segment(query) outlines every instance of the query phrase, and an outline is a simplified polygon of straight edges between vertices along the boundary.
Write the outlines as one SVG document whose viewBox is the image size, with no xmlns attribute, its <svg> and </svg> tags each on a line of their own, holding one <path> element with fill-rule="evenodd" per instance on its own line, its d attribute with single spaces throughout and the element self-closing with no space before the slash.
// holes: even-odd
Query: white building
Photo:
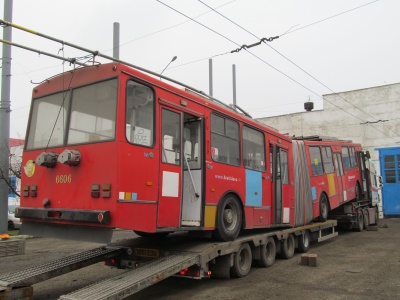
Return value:
<svg viewBox="0 0 400 300">
<path fill-rule="evenodd" d="M 400 83 L 325 95 L 323 97 L 323 109 L 311 111 L 257 119 L 262 123 L 266 124 L 290 136 L 306 136 L 315 135 L 335 137 L 345 140 L 351 140 L 362 144 L 365 151 L 369 150 L 372 159 L 383 176 L 384 186 L 382 191 L 383 203 L 383 214 L 389 216 L 400 216 Z"/>
</svg>

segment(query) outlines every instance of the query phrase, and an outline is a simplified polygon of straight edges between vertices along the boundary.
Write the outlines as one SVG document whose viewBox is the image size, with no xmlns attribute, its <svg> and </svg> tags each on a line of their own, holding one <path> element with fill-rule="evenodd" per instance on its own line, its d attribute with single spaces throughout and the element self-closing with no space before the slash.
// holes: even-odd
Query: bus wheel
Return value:
<svg viewBox="0 0 400 300">
<path fill-rule="evenodd" d="M 298 246 L 297 251 L 300 253 L 304 253 L 308 252 L 310 245 L 310 235 L 308 231 L 305 231 L 303 235 L 298 236 Z"/>
<path fill-rule="evenodd" d="M 364 217 L 361 209 L 358 209 L 357 212 L 357 224 L 356 231 L 360 232 L 363 231 L 364 225 L 364 220 L 363 216 Z"/>
<path fill-rule="evenodd" d="M 134 231 L 134 233 L 141 237 L 148 238 L 161 238 L 165 237 L 170 233 L 168 232 L 159 232 L 151 233 L 139 231 Z"/>
<path fill-rule="evenodd" d="M 260 246 L 260 259 L 256 261 L 256 264 L 261 267 L 269 267 L 273 265 L 275 261 L 276 255 L 276 246 L 274 238 L 270 237 L 267 240 L 266 244 Z"/>
<path fill-rule="evenodd" d="M 246 276 L 250 271 L 252 263 L 252 252 L 250 247 L 248 243 L 243 243 L 240 247 L 239 251 L 234 254 L 234 258 L 233 265 L 231 268 L 230 272 L 231 276 L 239 278 Z"/>
<path fill-rule="evenodd" d="M 293 257 L 294 256 L 295 248 L 295 240 L 293 234 L 289 234 L 287 238 L 283 240 L 282 244 L 281 257 L 285 259 L 289 259 Z"/>
<path fill-rule="evenodd" d="M 234 240 L 238 236 L 242 226 L 242 212 L 241 207 L 236 197 L 232 195 L 228 195 L 222 199 L 219 205 L 217 215 L 217 228 L 213 233 L 215 239 L 225 241 L 230 241 Z"/>
<path fill-rule="evenodd" d="M 369 214 L 367 209 L 366 208 L 363 212 L 363 229 L 367 229 L 367 228 L 369 225 Z"/>
<path fill-rule="evenodd" d="M 327 221 L 328 217 L 328 214 L 329 208 L 327 196 L 324 194 L 322 194 L 320 198 L 320 212 L 319 221 L 323 222 Z"/>
</svg>

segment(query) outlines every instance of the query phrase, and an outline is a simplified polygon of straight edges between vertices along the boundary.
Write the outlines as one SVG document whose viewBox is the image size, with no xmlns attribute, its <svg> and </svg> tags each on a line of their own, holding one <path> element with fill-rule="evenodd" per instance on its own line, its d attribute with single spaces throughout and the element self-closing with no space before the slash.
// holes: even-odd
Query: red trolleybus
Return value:
<svg viewBox="0 0 400 300">
<path fill-rule="evenodd" d="M 339 222 L 350 221 L 343 216 L 357 216 L 356 210 L 361 207 L 364 215 L 368 214 L 366 210 L 368 206 L 372 207 L 375 215 L 376 203 L 370 203 L 370 197 L 367 190 L 371 188 L 371 184 L 366 172 L 371 168 L 366 165 L 366 159 L 360 144 L 329 137 L 311 136 L 307 137 L 295 138 L 303 141 L 306 149 L 310 179 L 311 190 L 313 202 L 313 216 L 319 218 L 322 222 L 328 218 L 338 219 Z"/>
<path fill-rule="evenodd" d="M 293 161 L 297 154 L 292 152 L 292 141 L 284 135 L 241 114 L 211 98 L 171 85 L 119 62 L 76 69 L 49 79 L 34 89 L 23 161 L 21 207 L 17 215 L 23 219 L 22 231 L 33 234 L 103 241 L 109 239 L 112 228 L 130 229 L 143 236 L 164 235 L 174 231 L 211 230 L 219 240 L 234 240 L 242 229 L 299 226 L 310 222 L 313 218 L 311 208 L 302 192 L 294 198 L 295 169 L 300 166 Z M 299 191 L 304 184 L 297 183 Z"/>
</svg>

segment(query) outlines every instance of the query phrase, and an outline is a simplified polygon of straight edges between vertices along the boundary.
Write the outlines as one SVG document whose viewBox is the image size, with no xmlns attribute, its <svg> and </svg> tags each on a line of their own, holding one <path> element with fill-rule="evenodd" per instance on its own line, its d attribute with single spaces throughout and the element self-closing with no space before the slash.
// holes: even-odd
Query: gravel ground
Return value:
<svg viewBox="0 0 400 300">
<path fill-rule="evenodd" d="M 340 232 L 338 237 L 311 246 L 309 253 L 317 254 L 318 267 L 300 266 L 300 254 L 289 260 L 277 259 L 273 267 L 265 269 L 253 267 L 248 277 L 237 279 L 213 279 L 193 280 L 171 277 L 126 299 L 247 299 L 400 299 L 400 219 L 385 219 L 380 221 L 379 231 L 347 232 Z M 16 271 L 99 246 L 98 244 L 46 238 L 32 238 L 26 240 L 25 254 L 0 258 L 0 274 Z M 57 299 L 61 295 L 66 294 L 85 286 L 124 272 L 123 270 L 113 269 L 100 263 L 33 285 L 35 299 Z M 114 234 L 113 241 L 134 237 L 132 232 L 118 230 Z"/>
</svg>

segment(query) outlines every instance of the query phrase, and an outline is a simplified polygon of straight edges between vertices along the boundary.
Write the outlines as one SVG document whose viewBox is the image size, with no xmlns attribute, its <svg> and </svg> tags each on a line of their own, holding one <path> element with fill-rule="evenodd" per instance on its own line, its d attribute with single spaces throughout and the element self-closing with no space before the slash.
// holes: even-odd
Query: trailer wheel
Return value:
<svg viewBox="0 0 400 300">
<path fill-rule="evenodd" d="M 256 264 L 261 267 L 269 267 L 273 265 L 275 261 L 276 255 L 276 246 L 274 238 L 270 237 L 267 240 L 266 244 L 260 246 L 260 259 L 256 260 Z"/>
<path fill-rule="evenodd" d="M 228 195 L 223 198 L 218 207 L 217 218 L 217 227 L 213 234 L 214 239 L 225 241 L 231 241 L 235 239 L 239 235 L 242 225 L 242 212 L 241 207 L 238 200 L 234 195 Z"/>
<path fill-rule="evenodd" d="M 375 208 L 375 221 L 374 225 L 378 225 L 379 219 L 379 210 L 377 206 Z"/>
<path fill-rule="evenodd" d="M 170 232 L 159 232 L 151 233 L 139 231 L 134 231 L 134 233 L 141 237 L 148 238 L 162 238 L 166 237 L 169 233 Z"/>
<path fill-rule="evenodd" d="M 327 196 L 324 194 L 322 194 L 320 198 L 320 212 L 319 221 L 323 222 L 327 221 L 328 217 L 329 208 Z"/>
<path fill-rule="evenodd" d="M 282 246 L 281 257 L 285 259 L 289 259 L 293 257 L 294 256 L 295 248 L 295 240 L 293 234 L 289 234 L 287 238 L 282 241 Z"/>
<path fill-rule="evenodd" d="M 364 218 L 363 213 L 361 209 L 358 209 L 357 212 L 357 224 L 356 231 L 360 232 L 363 231 L 364 225 Z"/>
<path fill-rule="evenodd" d="M 369 214 L 367 209 L 365 209 L 363 213 L 363 229 L 367 229 L 367 228 L 369 225 Z"/>
<path fill-rule="evenodd" d="M 308 252 L 310 245 L 310 235 L 309 231 L 305 231 L 303 235 L 298 236 L 298 246 L 297 251 L 300 253 L 304 253 Z"/>
<path fill-rule="evenodd" d="M 235 277 L 240 278 L 246 276 L 250 271 L 252 263 L 252 252 L 249 244 L 247 243 L 243 243 L 240 247 L 239 251 L 234 254 L 234 258 L 233 265 L 231 268 L 230 273 L 232 277 Z"/>
</svg>

